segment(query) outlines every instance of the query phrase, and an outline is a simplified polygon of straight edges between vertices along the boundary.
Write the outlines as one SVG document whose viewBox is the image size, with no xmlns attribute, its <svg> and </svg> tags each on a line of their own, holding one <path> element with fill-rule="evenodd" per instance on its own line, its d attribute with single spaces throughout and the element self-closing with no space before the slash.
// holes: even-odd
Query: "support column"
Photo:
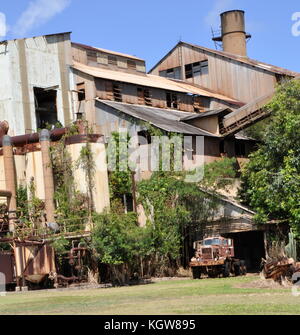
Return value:
<svg viewBox="0 0 300 335">
<path fill-rule="evenodd" d="M 13 149 L 10 137 L 6 134 L 3 138 L 3 148 L 4 168 L 5 176 L 6 190 L 11 192 L 11 198 L 8 205 L 9 221 L 9 231 L 12 232 L 15 230 L 16 211 L 17 207 L 16 196 L 16 189 L 17 185 L 16 180 Z"/>
<path fill-rule="evenodd" d="M 49 130 L 43 129 L 40 134 L 40 140 L 42 157 L 43 173 L 44 180 L 45 198 L 45 202 L 46 218 L 47 222 L 55 222 L 54 213 L 55 213 L 54 198 L 54 186 L 53 173 L 50 152 L 50 135 Z"/>
</svg>

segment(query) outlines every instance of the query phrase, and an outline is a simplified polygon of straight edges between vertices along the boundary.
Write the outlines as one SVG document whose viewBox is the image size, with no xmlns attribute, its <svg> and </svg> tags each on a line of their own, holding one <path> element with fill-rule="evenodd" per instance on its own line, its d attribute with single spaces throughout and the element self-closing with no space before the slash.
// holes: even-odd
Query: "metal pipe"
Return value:
<svg viewBox="0 0 300 335">
<path fill-rule="evenodd" d="M 42 158 L 43 171 L 44 179 L 45 201 L 46 216 L 47 222 L 55 222 L 54 214 L 55 210 L 54 201 L 54 185 L 52 165 L 51 161 L 50 152 L 50 135 L 49 130 L 43 129 L 40 135 L 40 139 Z"/>
<path fill-rule="evenodd" d="M 5 121 L 0 122 L 0 137 L 4 137 L 2 136 L 7 135 L 9 128 L 9 126 L 8 122 L 4 120 Z"/>
<path fill-rule="evenodd" d="M 5 179 L 6 187 L 7 191 L 11 193 L 10 201 L 8 201 L 9 225 L 9 231 L 12 232 L 15 230 L 15 225 L 17 205 L 16 198 L 16 188 L 17 184 L 16 181 L 15 168 L 13 150 L 11 139 L 8 135 L 4 135 L 2 142 L 3 149 L 4 165 Z"/>
<path fill-rule="evenodd" d="M 12 194 L 10 191 L 4 190 L 0 190 L 0 196 L 2 197 L 11 198 Z"/>
<path fill-rule="evenodd" d="M 39 133 L 32 133 L 34 134 L 30 134 L 15 136 L 11 137 L 11 144 L 14 146 L 19 147 L 28 144 L 34 143 L 38 143 L 40 138 L 40 137 Z M 66 134 L 67 128 L 58 128 L 60 129 L 55 129 L 50 132 L 50 138 L 53 142 L 54 141 L 61 139 L 62 136 Z M 0 143 L 0 147 L 2 147 L 2 143 Z"/>
</svg>

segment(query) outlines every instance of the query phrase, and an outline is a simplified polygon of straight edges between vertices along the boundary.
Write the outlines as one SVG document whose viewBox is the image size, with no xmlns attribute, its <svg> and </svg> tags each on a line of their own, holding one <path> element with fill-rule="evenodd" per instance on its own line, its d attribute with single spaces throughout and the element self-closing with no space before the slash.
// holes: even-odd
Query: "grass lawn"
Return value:
<svg viewBox="0 0 300 335">
<path fill-rule="evenodd" d="M 300 314 L 300 297 L 293 297 L 289 288 L 270 289 L 254 288 L 237 288 L 245 283 L 251 282 L 258 279 L 258 277 L 246 277 L 219 279 L 185 280 L 177 280 L 163 281 L 151 284 L 126 287 L 94 289 L 68 290 L 56 291 L 57 290 L 23 292 L 19 293 L 9 293 L 4 297 L 0 297 L 0 315 L 15 314 L 108 314 L 114 315 L 131 314 L 153 315 L 166 314 L 223 314 L 227 315 L 240 314 L 287 314 L 291 315 Z"/>
</svg>

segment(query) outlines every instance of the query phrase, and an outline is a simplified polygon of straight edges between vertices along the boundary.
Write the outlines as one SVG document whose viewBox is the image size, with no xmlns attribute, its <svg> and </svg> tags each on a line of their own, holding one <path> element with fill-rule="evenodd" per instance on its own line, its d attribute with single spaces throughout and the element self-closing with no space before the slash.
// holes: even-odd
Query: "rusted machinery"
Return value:
<svg viewBox="0 0 300 335">
<path fill-rule="evenodd" d="M 212 278 L 220 276 L 227 277 L 233 274 L 237 276 L 246 274 L 246 269 L 245 262 L 234 257 L 234 247 L 232 239 L 226 239 L 222 237 L 218 236 L 219 237 L 210 237 L 200 241 L 194 242 L 195 256 L 191 260 L 190 264 L 193 274 L 193 279 L 200 279 L 201 274 L 205 274 Z"/>
</svg>

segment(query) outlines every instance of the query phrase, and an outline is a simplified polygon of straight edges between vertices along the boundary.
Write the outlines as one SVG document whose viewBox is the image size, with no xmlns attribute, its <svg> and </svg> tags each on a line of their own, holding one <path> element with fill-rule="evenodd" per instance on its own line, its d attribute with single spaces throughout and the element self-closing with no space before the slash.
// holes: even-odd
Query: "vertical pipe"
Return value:
<svg viewBox="0 0 300 335">
<path fill-rule="evenodd" d="M 9 202 L 8 208 L 9 218 L 9 231 L 13 232 L 15 229 L 16 211 L 17 207 L 16 198 L 16 181 L 15 170 L 13 150 L 10 137 L 6 134 L 3 138 L 3 149 L 4 167 L 5 177 L 6 189 L 11 192 L 11 198 Z"/>
<path fill-rule="evenodd" d="M 54 201 L 54 186 L 53 173 L 50 154 L 50 134 L 47 129 L 43 129 L 40 134 L 40 139 L 42 158 L 43 172 L 44 182 L 45 198 L 45 202 L 46 218 L 47 222 L 55 222 L 54 214 L 55 210 Z"/>
<path fill-rule="evenodd" d="M 133 204 L 133 209 L 136 214 L 137 212 L 137 202 L 136 191 L 136 187 L 135 172 L 131 172 L 132 188 Z"/>
</svg>

